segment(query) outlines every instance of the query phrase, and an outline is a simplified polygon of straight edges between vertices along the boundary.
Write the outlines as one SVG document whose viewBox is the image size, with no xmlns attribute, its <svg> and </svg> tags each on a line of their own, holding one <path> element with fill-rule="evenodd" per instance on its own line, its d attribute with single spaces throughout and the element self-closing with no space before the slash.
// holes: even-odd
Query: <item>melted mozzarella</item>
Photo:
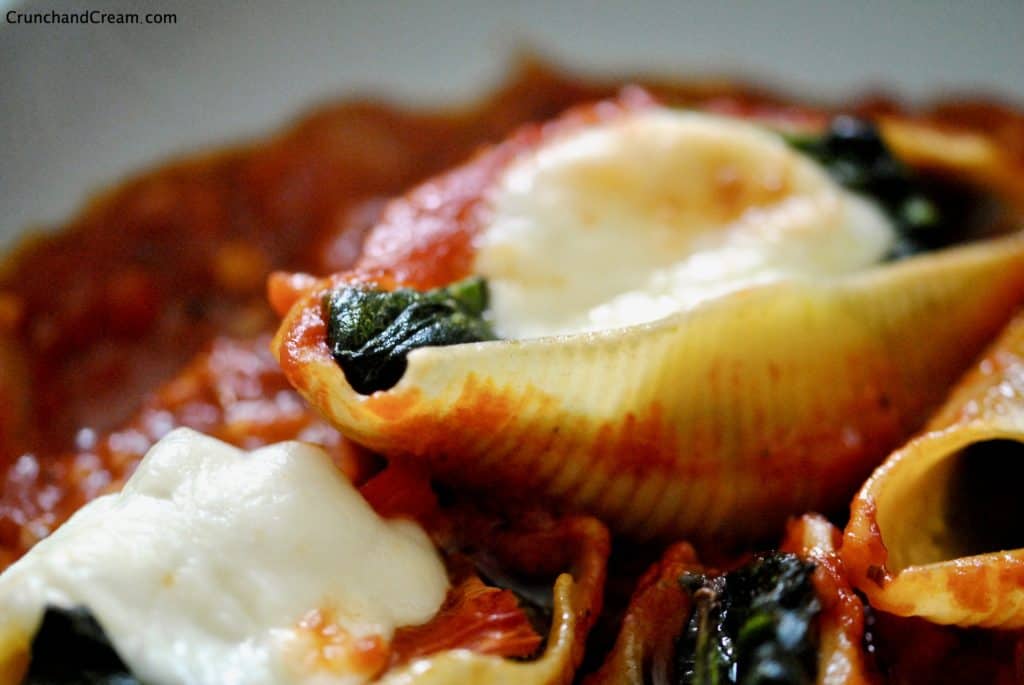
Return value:
<svg viewBox="0 0 1024 685">
<path fill-rule="evenodd" d="M 735 290 L 780 279 L 833 277 L 861 269 L 883 260 L 896 238 L 892 224 L 874 204 L 839 187 L 817 163 L 793 150 L 778 136 L 745 121 L 658 108 L 564 135 L 514 162 L 489 194 L 489 220 L 478 240 L 475 270 L 489 279 L 494 324 L 501 337 L 521 338 L 613 328 L 655 320 Z"/>
<path fill-rule="evenodd" d="M 320 449 L 297 442 L 282 443 L 247 453 L 188 429 L 177 429 L 152 448 L 121 492 L 92 501 L 0 577 L 0 614 L 4 633 L 35 634 L 45 604 L 91 609 L 124 661 L 142 681 L 163 684 L 358 683 L 374 675 L 352 645 L 388 639 L 397 626 L 424 622 L 436 613 L 449 587 L 445 567 L 425 533 L 412 522 L 381 520 Z"/>
</svg>

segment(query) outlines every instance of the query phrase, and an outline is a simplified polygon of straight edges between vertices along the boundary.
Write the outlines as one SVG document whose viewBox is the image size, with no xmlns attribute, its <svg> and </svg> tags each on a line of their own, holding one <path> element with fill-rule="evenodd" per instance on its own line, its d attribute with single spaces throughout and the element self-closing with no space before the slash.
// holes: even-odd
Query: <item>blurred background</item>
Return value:
<svg viewBox="0 0 1024 685">
<path fill-rule="evenodd" d="M 63 1 L 0 2 L 5 21 L 0 22 L 0 202 L 0 248 L 27 226 L 55 221 L 70 214 L 89 194 L 144 165 L 214 143 L 242 140 L 272 129 L 316 103 L 340 95 L 369 94 L 427 106 L 457 105 L 498 84 L 516 57 L 530 50 L 574 71 L 604 75 L 651 73 L 680 79 L 734 76 L 815 100 L 832 100 L 882 88 L 918 102 L 949 93 L 986 94 L 1024 105 L 1024 1 L 988 0 L 979 3 L 945 0 L 843 2 L 831 0 L 601 2 L 597 1 L 519 2 L 380 0 L 290 3 L 262 0 L 244 3 Z M 8 22 L 12 12 L 91 11 L 174 13 L 176 23 L 156 25 L 30 25 Z"/>
</svg>

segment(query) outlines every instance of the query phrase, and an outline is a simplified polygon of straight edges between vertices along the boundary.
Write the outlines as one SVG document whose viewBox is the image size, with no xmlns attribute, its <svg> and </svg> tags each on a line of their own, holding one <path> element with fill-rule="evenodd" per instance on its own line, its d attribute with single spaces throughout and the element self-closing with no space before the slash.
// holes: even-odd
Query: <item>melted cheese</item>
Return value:
<svg viewBox="0 0 1024 685">
<path fill-rule="evenodd" d="M 879 263 L 889 251 L 895 238 L 893 225 L 874 204 L 839 187 L 817 163 L 793 150 L 778 136 L 745 121 L 658 108 L 564 135 L 516 161 L 505 171 L 488 197 L 489 220 L 478 240 L 475 270 L 489 279 L 494 324 L 501 337 L 520 338 L 606 329 L 648 322 L 744 287 L 785 279 L 834 277 Z"/>
<path fill-rule="evenodd" d="M 176 429 L 151 449 L 121 493 L 99 498 L 78 511 L 69 521 L 0 576 L 0 633 L 34 634 L 45 605 L 86 606 L 93 612 L 126 663 L 143 681 L 161 684 L 359 683 L 368 680 L 383 663 L 365 650 L 388 640 L 397 626 L 422 623 L 435 615 L 449 587 L 445 567 L 425 533 L 414 522 L 381 520 L 319 448 L 296 442 L 283 443 L 247 453 L 188 429 Z"/>
</svg>

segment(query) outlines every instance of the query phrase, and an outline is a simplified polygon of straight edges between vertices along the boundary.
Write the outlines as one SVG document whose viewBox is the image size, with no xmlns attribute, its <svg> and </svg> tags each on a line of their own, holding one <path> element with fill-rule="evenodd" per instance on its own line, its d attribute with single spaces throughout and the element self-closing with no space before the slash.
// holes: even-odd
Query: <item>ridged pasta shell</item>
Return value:
<svg viewBox="0 0 1024 685">
<path fill-rule="evenodd" d="M 397 670 L 389 672 L 377 682 L 383 685 L 450 685 L 454 683 L 477 683 L 489 685 L 561 685 L 571 682 L 583 653 L 585 637 L 590 621 L 584 617 L 584 609 L 588 607 L 587 601 L 576 596 L 580 592 L 569 574 L 563 574 L 557 580 L 554 589 L 554 603 L 553 622 L 545 652 L 535 661 L 517 662 L 494 656 L 483 655 L 467 650 L 452 650 L 434 656 L 416 660 Z"/>
<path fill-rule="evenodd" d="M 272 345 L 287 376 L 306 398 L 347 435 L 389 457 L 420 461 L 437 477 L 461 485 L 541 498 L 567 508 L 594 513 L 622 532 L 642 538 L 746 538 L 776 531 L 789 514 L 840 507 L 882 457 L 921 425 L 947 389 L 1004 324 L 1024 295 L 1024 240 L 1014 237 L 929 254 L 832 281 L 779 283 L 735 293 L 649 324 L 588 334 L 417 349 L 409 355 L 407 372 L 395 387 L 366 396 L 354 392 L 328 351 L 319 299 L 331 280 L 306 293 L 290 310 Z"/>
<path fill-rule="evenodd" d="M 817 685 L 870 685 L 875 682 L 864 642 L 865 611 L 863 604 L 850 585 L 844 565 L 838 552 L 841 536 L 841 532 L 819 514 L 807 514 L 798 519 L 791 520 L 787 527 L 787 534 L 780 547 L 783 552 L 790 552 L 815 563 L 816 567 L 812 578 L 822 609 L 818 619 L 819 640 Z"/>
<path fill-rule="evenodd" d="M 638 582 L 621 622 L 621 628 L 614 645 L 599 670 L 584 681 L 588 685 L 644 685 L 648 683 L 668 683 L 674 666 L 677 641 L 693 611 L 692 599 L 679 582 L 685 572 L 703 573 L 708 570 L 699 563 L 696 553 L 690 544 L 681 541 L 670 546 L 659 561 L 647 570 Z"/>
<path fill-rule="evenodd" d="M 600 669 L 584 682 L 588 685 L 639 685 L 670 682 L 676 658 L 677 640 L 693 610 L 691 596 L 681 588 L 680 578 L 687 572 L 718 573 L 700 565 L 693 549 L 688 543 L 676 543 L 667 549 L 661 560 L 649 569 L 639 581 L 622 621 L 622 627 L 614 646 Z M 841 533 L 819 514 L 809 514 L 790 522 L 780 551 L 792 553 L 815 564 L 812 580 L 821 608 L 816 624 L 819 642 L 816 684 L 821 685 L 869 685 L 872 681 L 864 647 L 864 610 L 861 601 L 850 587 L 836 549 Z"/>
<path fill-rule="evenodd" d="M 894 454 L 874 473 L 854 500 L 842 550 L 853 581 L 877 608 L 902 616 L 921 616 L 936 623 L 1005 628 L 1024 628 L 1024 520 L 1020 494 L 1020 464 L 1024 468 L 1024 314 L 1014 320 L 984 358 L 963 380 L 923 433 Z M 980 451 L 995 447 L 990 441 L 1006 441 L 1003 454 Z"/>
<path fill-rule="evenodd" d="M 537 571 L 537 560 L 523 559 L 522 550 L 532 550 L 526 556 L 534 554 L 550 563 L 566 564 L 567 571 L 559 574 L 552 588 L 553 608 L 551 612 L 551 625 L 543 654 L 528 661 L 514 660 L 464 649 L 450 649 L 412 660 L 385 672 L 376 682 L 392 685 L 450 685 L 454 683 L 477 683 L 481 685 L 560 685 L 571 682 L 582 660 L 588 634 L 601 611 L 606 578 L 606 568 L 610 547 L 610 538 L 604 525 L 590 517 L 570 517 L 557 520 L 552 528 L 526 529 L 511 534 L 515 542 L 503 551 L 500 540 L 515 529 L 515 524 L 502 526 L 504 532 L 494 532 L 486 542 L 477 542 L 481 547 L 500 558 L 514 550 L 525 565 L 512 572 Z M 456 624 L 452 629 L 456 636 L 463 628 Z M 473 524 L 467 519 L 459 522 L 473 529 Z"/>
</svg>

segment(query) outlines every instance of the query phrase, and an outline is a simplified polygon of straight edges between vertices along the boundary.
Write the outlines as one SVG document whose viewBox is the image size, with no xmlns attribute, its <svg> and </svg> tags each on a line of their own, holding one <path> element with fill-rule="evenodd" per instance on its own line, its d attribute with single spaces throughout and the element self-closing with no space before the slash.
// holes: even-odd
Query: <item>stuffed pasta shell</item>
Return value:
<svg viewBox="0 0 1024 685">
<path fill-rule="evenodd" d="M 1024 467 L 1024 317 L 1018 316 L 978 364 L 967 374 L 923 432 L 891 456 L 869 479 L 853 502 L 842 552 L 854 582 L 876 607 L 899 616 L 918 616 L 937 623 L 1000 628 L 1024 628 L 1024 509 L 1018 488 Z"/>
<path fill-rule="evenodd" d="M 618 640 L 601 669 L 587 681 L 588 685 L 641 685 L 648 683 L 699 685 L 714 683 L 816 683 L 820 685 L 869 685 L 877 680 L 864 647 L 864 608 L 848 582 L 837 548 L 842 533 L 819 515 L 809 514 L 791 522 L 779 551 L 761 554 L 727 572 L 702 567 L 689 543 L 677 543 L 642 577 L 624 618 Z"/>
<path fill-rule="evenodd" d="M 600 606 L 609 541 L 606 529 L 594 519 L 535 517 L 511 525 L 464 505 L 442 511 L 427 480 L 406 471 L 387 468 L 357 488 L 340 472 L 324 450 L 305 443 L 285 442 L 246 452 L 183 427 L 169 433 L 148 452 L 121 491 L 95 499 L 0 575 L 0 683 L 98 682 L 221 685 L 228 683 L 410 683 L 453 682 L 554 684 L 569 682 L 582 657 L 583 641 Z M 501 580 L 527 573 L 538 585 L 528 597 L 497 585 L 495 569 Z M 539 631 L 551 623 L 546 643 Z"/>
<path fill-rule="evenodd" d="M 1019 225 L 1011 202 L 994 201 L 999 219 L 979 220 L 967 186 L 986 183 L 975 167 L 1011 166 L 993 147 L 965 160 L 928 158 L 961 182 L 940 192 L 892 155 L 873 124 L 841 116 L 826 130 L 777 132 L 753 121 L 662 107 L 639 91 L 626 91 L 619 99 L 577 109 L 548 124 L 527 127 L 505 142 L 392 202 L 370 234 L 355 269 L 320 280 L 299 274 L 277 274 L 270 282 L 271 301 L 285 317 L 272 346 L 290 382 L 345 435 L 391 458 L 418 463 L 441 480 L 502 493 L 538 495 L 559 507 L 596 514 L 624 533 L 640 538 L 741 539 L 767 535 L 793 513 L 839 507 L 880 459 L 922 423 L 948 387 L 1004 323 L 1024 296 L 1024 242 L 1016 234 L 933 251 L 998 229 L 1011 234 Z"/>
</svg>

